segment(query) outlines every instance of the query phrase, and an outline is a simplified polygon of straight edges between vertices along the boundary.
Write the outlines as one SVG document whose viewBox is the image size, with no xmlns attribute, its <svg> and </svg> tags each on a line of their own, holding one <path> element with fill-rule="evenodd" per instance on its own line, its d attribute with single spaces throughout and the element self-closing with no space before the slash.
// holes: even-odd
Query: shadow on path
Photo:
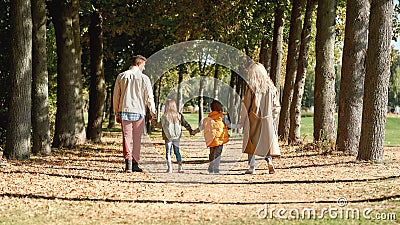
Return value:
<svg viewBox="0 0 400 225">
<path fill-rule="evenodd" d="M 4 197 L 21 198 L 21 199 L 28 198 L 34 199 L 55 200 L 60 200 L 82 202 L 88 201 L 91 202 L 110 202 L 133 203 L 148 203 L 179 204 L 211 204 L 234 205 L 260 205 L 269 204 L 273 205 L 282 204 L 323 204 L 321 203 L 329 204 L 327 203 L 336 204 L 338 200 L 331 200 L 309 201 L 281 201 L 259 202 L 255 201 L 237 202 L 231 202 L 227 201 L 223 202 L 203 201 L 190 201 L 168 200 L 162 200 L 154 199 L 156 200 L 148 199 L 125 199 L 93 198 L 71 198 L 65 197 L 47 196 L 35 194 L 25 194 L 5 193 L 1 193 L 0 197 Z M 374 198 L 359 199 L 351 200 L 346 201 L 349 203 L 379 202 L 387 200 L 391 200 L 400 198 L 400 194 L 396 195 L 392 195 Z"/>
</svg>

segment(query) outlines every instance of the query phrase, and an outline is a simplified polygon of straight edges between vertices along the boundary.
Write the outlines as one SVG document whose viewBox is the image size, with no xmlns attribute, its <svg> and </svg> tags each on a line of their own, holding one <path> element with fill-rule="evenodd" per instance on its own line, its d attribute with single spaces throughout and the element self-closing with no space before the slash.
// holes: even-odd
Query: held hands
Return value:
<svg viewBox="0 0 400 225">
<path fill-rule="evenodd" d="M 122 120 L 120 116 L 116 116 L 116 122 L 120 124 L 122 123 Z"/>
<path fill-rule="evenodd" d="M 199 131 L 198 127 L 197 129 L 193 130 L 189 132 L 191 136 L 192 136 L 196 135 Z"/>
<path fill-rule="evenodd" d="M 156 115 L 152 115 L 152 117 L 150 123 L 152 125 L 154 125 L 156 123 L 157 119 Z"/>
</svg>

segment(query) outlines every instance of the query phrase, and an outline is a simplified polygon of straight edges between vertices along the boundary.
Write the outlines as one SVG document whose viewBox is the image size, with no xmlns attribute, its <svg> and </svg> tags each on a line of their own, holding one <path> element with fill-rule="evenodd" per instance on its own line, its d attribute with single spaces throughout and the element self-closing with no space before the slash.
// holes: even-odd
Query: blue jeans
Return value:
<svg viewBox="0 0 400 225">
<path fill-rule="evenodd" d="M 174 153 L 176 157 L 178 163 L 182 162 L 181 154 L 180 153 L 179 149 L 180 143 L 180 139 L 176 139 L 176 140 L 169 141 L 171 140 L 165 140 L 166 152 L 166 157 L 167 161 L 170 161 L 171 159 L 172 148 L 174 149 Z"/>
</svg>

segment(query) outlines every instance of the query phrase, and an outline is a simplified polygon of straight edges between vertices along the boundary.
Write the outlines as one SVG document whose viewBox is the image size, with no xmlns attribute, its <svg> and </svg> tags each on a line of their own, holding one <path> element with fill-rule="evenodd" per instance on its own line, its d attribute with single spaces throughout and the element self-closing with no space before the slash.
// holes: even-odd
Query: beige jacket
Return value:
<svg viewBox="0 0 400 225">
<path fill-rule="evenodd" d="M 119 74 L 117 77 L 114 88 L 113 99 L 113 109 L 116 116 L 118 112 L 127 112 L 136 113 L 144 115 L 146 114 L 146 105 L 147 105 L 152 115 L 156 114 L 154 99 L 151 83 L 149 77 L 142 73 L 137 66 L 133 66 L 128 70 Z"/>
<path fill-rule="evenodd" d="M 244 131 L 243 144 L 243 152 L 246 153 L 261 156 L 279 156 L 280 152 L 275 123 L 280 111 L 280 105 L 276 87 L 271 87 L 270 90 L 265 93 L 255 93 L 249 88 L 246 89 L 241 114 L 241 119 L 243 122 Z"/>
</svg>

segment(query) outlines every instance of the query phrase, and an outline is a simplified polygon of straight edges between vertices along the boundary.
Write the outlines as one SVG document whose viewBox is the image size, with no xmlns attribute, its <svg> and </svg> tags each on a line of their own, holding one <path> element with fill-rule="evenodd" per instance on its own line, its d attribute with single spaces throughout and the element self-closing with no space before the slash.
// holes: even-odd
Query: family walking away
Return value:
<svg viewBox="0 0 400 225">
<path fill-rule="evenodd" d="M 208 173 L 213 174 L 219 174 L 220 172 L 219 165 L 220 167 L 221 156 L 223 148 L 223 145 L 229 141 L 228 127 L 233 129 L 240 128 L 240 124 L 232 124 L 229 120 L 223 113 L 223 107 L 222 103 L 217 100 L 213 100 L 210 105 L 211 111 L 208 116 L 208 117 L 204 119 L 198 128 L 191 133 L 194 135 L 204 129 L 204 135 L 206 146 L 210 148 Z"/>
<path fill-rule="evenodd" d="M 210 105 L 211 111 L 208 116 L 202 120 L 198 128 L 194 130 L 179 111 L 176 102 L 171 99 L 166 99 L 164 112 L 161 119 L 162 127 L 162 136 L 165 142 L 167 173 L 172 173 L 173 170 L 171 156 L 173 148 L 178 165 L 178 173 L 184 173 L 180 151 L 180 140 L 182 136 L 182 126 L 186 128 L 190 134 L 194 135 L 204 130 L 205 145 L 210 149 L 208 172 L 212 174 L 219 174 L 223 147 L 229 140 L 228 128 L 244 128 L 243 143 L 242 148 L 244 153 L 248 153 L 248 163 L 249 167 L 245 174 L 256 174 L 256 156 L 262 157 L 267 161 L 269 174 L 275 173 L 272 157 L 280 156 L 280 152 L 276 127 L 276 122 L 280 109 L 278 93 L 264 66 L 259 63 L 253 63 L 248 69 L 248 83 L 243 100 L 239 124 L 232 124 L 228 118 L 224 115 L 222 102 L 214 99 Z M 152 122 L 156 121 L 156 111 L 152 87 L 149 77 L 142 73 L 145 67 L 146 58 L 138 55 L 133 57 L 132 67 L 118 75 L 115 83 L 113 97 L 113 109 L 115 113 L 117 122 L 121 123 L 123 140 L 123 156 L 125 160 L 125 172 L 143 172 L 139 166 L 141 142 L 141 138 L 144 128 L 144 121 L 147 106 L 152 117 Z"/>
<path fill-rule="evenodd" d="M 149 77 L 142 73 L 145 67 L 146 58 L 140 55 L 138 55 L 133 57 L 132 65 L 128 70 L 123 72 L 118 75 L 115 83 L 113 97 L 113 108 L 117 122 L 121 123 L 123 140 L 123 156 L 125 160 L 125 172 L 142 172 L 142 170 L 139 166 L 138 163 L 140 159 L 141 137 L 144 129 L 144 120 L 146 112 L 146 106 L 148 107 L 152 118 L 153 123 L 156 119 L 156 111 L 152 87 Z"/>
<path fill-rule="evenodd" d="M 278 117 L 280 109 L 279 97 L 277 90 L 263 65 L 259 63 L 255 63 L 250 66 L 248 74 L 248 83 L 243 100 L 240 122 L 238 123 L 243 125 L 244 129 L 243 142 L 243 152 L 248 154 L 248 159 L 249 169 L 244 173 L 249 174 L 256 174 L 255 167 L 256 167 L 255 156 L 261 156 L 267 161 L 269 173 L 271 174 L 276 173 L 272 161 L 272 157 L 280 156 L 280 152 L 278 140 L 278 136 L 276 130 L 276 121 Z"/>
<path fill-rule="evenodd" d="M 161 120 L 162 126 L 162 136 L 165 142 L 166 152 L 167 169 L 167 173 L 172 173 L 172 168 L 171 153 L 173 148 L 176 159 L 178 163 L 178 172 L 183 174 L 182 159 L 179 148 L 180 148 L 180 139 L 182 135 L 182 131 L 181 127 L 183 126 L 191 133 L 193 132 L 191 127 L 189 123 L 185 120 L 182 114 L 178 112 L 177 106 L 175 101 L 171 99 L 167 99 L 165 103 L 165 107 L 163 115 Z"/>
</svg>

